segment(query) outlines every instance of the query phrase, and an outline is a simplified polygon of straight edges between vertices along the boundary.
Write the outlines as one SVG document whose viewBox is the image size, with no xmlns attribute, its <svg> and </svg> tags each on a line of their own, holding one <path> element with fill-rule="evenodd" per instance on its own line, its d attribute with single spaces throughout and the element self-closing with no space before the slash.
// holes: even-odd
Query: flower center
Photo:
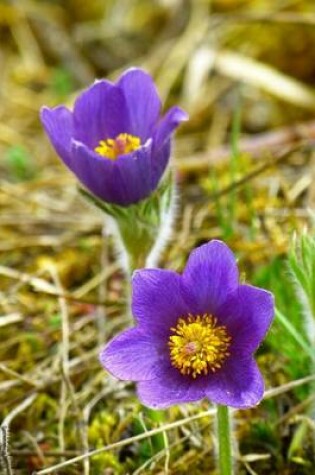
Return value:
<svg viewBox="0 0 315 475">
<path fill-rule="evenodd" d="M 120 155 L 124 155 L 134 151 L 138 149 L 141 145 L 141 141 L 139 137 L 135 136 L 125 133 L 121 133 L 114 139 L 110 138 L 105 140 L 100 140 L 98 146 L 94 148 L 94 151 L 103 156 L 112 160 L 116 160 Z"/>
<path fill-rule="evenodd" d="M 174 334 L 170 336 L 169 340 L 170 356 L 172 365 L 180 371 L 184 375 L 190 375 L 194 378 L 202 374 L 207 375 L 209 371 L 214 372 L 221 368 L 222 364 L 230 354 L 228 351 L 231 343 L 231 339 L 225 326 L 219 326 L 216 318 L 211 315 L 205 314 L 202 316 L 197 316 L 189 315 L 187 319 L 180 318 L 177 323 L 176 327 L 170 329 Z"/>
</svg>

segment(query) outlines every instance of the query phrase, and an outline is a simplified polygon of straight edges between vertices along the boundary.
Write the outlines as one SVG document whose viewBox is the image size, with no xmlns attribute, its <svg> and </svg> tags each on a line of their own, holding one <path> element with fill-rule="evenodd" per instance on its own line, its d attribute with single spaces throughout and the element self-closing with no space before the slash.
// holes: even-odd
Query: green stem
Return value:
<svg viewBox="0 0 315 475">
<path fill-rule="evenodd" d="M 231 440 L 231 431 L 229 414 L 229 410 L 227 406 L 219 405 L 217 407 L 217 424 L 219 447 L 219 453 L 218 457 L 219 465 L 219 471 L 220 475 L 233 475 L 232 453 Z"/>
</svg>

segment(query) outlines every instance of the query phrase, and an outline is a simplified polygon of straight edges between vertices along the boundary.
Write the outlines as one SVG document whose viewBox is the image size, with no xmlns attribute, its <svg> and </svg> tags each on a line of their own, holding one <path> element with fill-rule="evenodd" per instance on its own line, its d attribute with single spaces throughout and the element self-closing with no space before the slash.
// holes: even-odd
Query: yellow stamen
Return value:
<svg viewBox="0 0 315 475">
<path fill-rule="evenodd" d="M 127 154 L 136 150 L 141 146 L 141 142 L 140 138 L 126 133 L 121 133 L 114 139 L 110 138 L 105 140 L 101 140 L 98 145 L 94 150 L 94 151 L 103 156 L 112 160 L 116 160 L 119 156 Z"/>
<path fill-rule="evenodd" d="M 169 341 L 171 363 L 176 368 L 184 375 L 189 375 L 195 378 L 202 374 L 207 375 L 209 371 L 214 372 L 221 368 L 223 363 L 230 354 L 228 351 L 232 340 L 227 331 L 226 326 L 219 326 L 216 318 L 211 315 L 206 314 L 195 316 L 189 315 L 187 319 L 181 318 L 178 321 L 176 327 L 170 329 L 174 334 L 170 336 Z"/>
</svg>

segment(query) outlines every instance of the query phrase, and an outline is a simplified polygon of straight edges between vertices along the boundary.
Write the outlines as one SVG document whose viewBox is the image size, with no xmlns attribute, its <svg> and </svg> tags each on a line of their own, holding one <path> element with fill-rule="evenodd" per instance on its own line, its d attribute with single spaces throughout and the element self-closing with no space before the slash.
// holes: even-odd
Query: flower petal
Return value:
<svg viewBox="0 0 315 475">
<path fill-rule="evenodd" d="M 54 108 L 42 107 L 40 114 L 41 121 L 49 138 L 57 153 L 67 165 L 71 159 L 70 155 L 71 147 L 71 140 L 73 132 L 73 119 L 72 114 L 65 106 L 59 106 Z"/>
<path fill-rule="evenodd" d="M 90 192 L 101 199 L 112 201 L 115 198 L 119 198 L 119 194 L 115 187 L 115 183 L 113 178 L 114 174 L 114 162 L 107 160 L 93 152 L 80 142 L 72 141 L 72 153 L 73 159 L 70 168 L 80 181 Z"/>
<path fill-rule="evenodd" d="M 187 121 L 189 117 L 187 113 L 179 107 L 175 106 L 170 108 L 164 116 L 157 125 L 156 129 L 153 136 L 154 148 L 156 151 L 160 149 L 170 137 L 173 132 L 179 125 L 183 121 Z"/>
<path fill-rule="evenodd" d="M 262 399 L 264 391 L 264 381 L 254 358 L 236 359 L 231 358 L 222 369 L 213 375 L 209 375 L 205 391 L 207 397 L 214 403 L 226 405 L 238 408 L 248 408 L 257 405 Z"/>
<path fill-rule="evenodd" d="M 144 405 L 155 409 L 161 409 L 169 407 L 176 404 L 187 403 L 198 401 L 205 397 L 205 386 L 203 378 L 198 380 L 183 376 L 175 368 L 169 367 L 165 367 L 165 369 L 161 372 L 157 378 L 151 380 L 141 381 L 137 386 L 138 397 Z"/>
<path fill-rule="evenodd" d="M 115 179 L 119 185 L 121 191 L 122 199 L 121 203 L 125 205 L 136 203 L 150 195 L 152 190 L 151 177 L 151 157 L 152 141 L 148 140 L 146 144 L 133 152 L 122 156 L 117 159 L 115 164 L 117 168 L 117 176 Z"/>
<path fill-rule="evenodd" d="M 168 164 L 170 158 L 171 152 L 171 141 L 169 140 L 158 150 L 153 150 L 152 155 L 152 160 L 151 164 L 152 170 L 152 189 L 156 188 Z"/>
<path fill-rule="evenodd" d="M 118 378 L 123 380 L 138 381 L 144 381 L 156 377 L 157 372 L 166 352 L 161 350 L 150 337 L 142 332 L 139 328 L 132 328 L 122 333 L 112 340 L 107 345 L 100 353 L 100 360 L 105 369 Z"/>
<path fill-rule="evenodd" d="M 72 147 L 72 151 L 73 159 L 71 163 L 71 169 L 83 184 L 87 188 L 97 197 L 109 203 L 113 203 L 124 206 L 132 204 L 148 196 L 151 192 L 150 173 L 150 164 L 151 156 L 150 152 L 151 144 L 149 143 L 132 153 L 120 157 L 114 161 L 101 156 L 87 148 L 84 144 L 73 140 Z"/>
<path fill-rule="evenodd" d="M 76 101 L 74 107 L 74 138 L 83 143 L 93 150 L 98 145 L 99 141 L 109 138 L 114 138 L 121 133 L 129 133 L 128 126 L 129 121 L 128 116 L 128 110 L 124 95 L 120 89 L 109 81 L 103 80 L 99 80 L 81 94 Z"/>
<path fill-rule="evenodd" d="M 216 311 L 226 299 L 228 295 L 236 290 L 238 285 L 238 271 L 234 255 L 227 245 L 220 241 L 213 240 L 208 243 L 197 248 L 190 255 L 185 269 L 183 275 L 183 280 L 186 292 L 188 293 L 195 299 L 196 303 L 194 310 L 195 313 L 203 313 L 207 312 L 216 315 Z"/>
<path fill-rule="evenodd" d="M 122 75 L 117 83 L 123 92 L 124 95 L 127 102 L 129 115 L 130 133 L 141 138 L 143 144 L 152 134 L 153 128 L 159 117 L 161 105 L 160 100 L 155 85 L 151 76 L 143 70 L 136 68 L 131 68 Z"/>
<path fill-rule="evenodd" d="M 271 293 L 262 289 L 248 285 L 240 285 L 236 292 L 226 301 L 218 311 L 216 315 L 222 323 L 226 325 L 232 338 L 233 344 L 233 351 L 243 355 L 251 355 L 258 347 L 265 336 L 272 322 L 274 314 L 274 299 Z"/>
<path fill-rule="evenodd" d="M 170 328 L 175 325 L 177 321 L 180 317 L 188 315 L 190 308 L 182 287 L 181 276 L 173 271 L 161 269 L 144 269 L 136 271 L 133 275 L 132 284 L 132 308 L 133 314 L 141 327 L 153 334 L 165 337 L 170 335 Z"/>
</svg>

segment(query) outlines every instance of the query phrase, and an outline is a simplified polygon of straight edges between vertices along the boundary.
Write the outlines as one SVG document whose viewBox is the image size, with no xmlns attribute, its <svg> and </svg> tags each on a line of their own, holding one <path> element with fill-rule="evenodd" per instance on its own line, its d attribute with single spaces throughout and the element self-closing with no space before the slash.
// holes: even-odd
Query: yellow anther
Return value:
<svg viewBox="0 0 315 475">
<path fill-rule="evenodd" d="M 230 354 L 228 351 L 231 343 L 231 339 L 225 326 L 219 326 L 216 318 L 211 315 L 206 314 L 201 316 L 199 315 L 195 316 L 189 315 L 186 319 L 180 318 L 177 323 L 176 327 L 170 329 L 174 334 L 170 336 L 169 340 L 170 356 L 172 365 L 180 371 L 184 375 L 188 375 L 194 378 L 202 374 L 207 375 L 209 371 L 214 372 L 221 368 L 224 362 Z"/>
<path fill-rule="evenodd" d="M 99 141 L 98 147 L 95 147 L 94 151 L 103 156 L 112 160 L 116 160 L 119 156 L 127 154 L 136 150 L 141 146 L 141 142 L 140 138 L 126 133 L 123 133 L 118 135 L 115 139 L 111 138 L 104 140 Z"/>
</svg>

